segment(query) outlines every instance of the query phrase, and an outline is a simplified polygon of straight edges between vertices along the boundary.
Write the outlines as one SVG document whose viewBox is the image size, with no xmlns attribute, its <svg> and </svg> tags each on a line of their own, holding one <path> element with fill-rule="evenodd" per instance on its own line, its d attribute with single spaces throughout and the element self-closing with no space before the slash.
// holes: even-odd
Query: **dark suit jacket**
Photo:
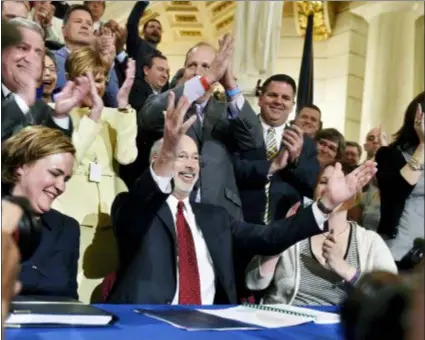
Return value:
<svg viewBox="0 0 425 340">
<path fill-rule="evenodd" d="M 143 66 L 145 63 L 145 59 L 147 55 L 154 53 L 159 53 L 159 51 L 152 45 L 140 37 L 139 30 L 139 24 L 140 20 L 143 16 L 146 9 L 149 4 L 149 1 L 137 1 L 134 6 L 133 10 L 131 11 L 127 21 L 127 30 L 128 32 L 126 46 L 128 55 L 135 60 L 136 64 L 136 77 L 140 79 L 144 79 L 143 70 Z"/>
<path fill-rule="evenodd" d="M 303 196 L 312 198 L 314 190 L 320 170 L 315 143 L 310 137 L 305 136 L 303 149 L 297 165 L 288 167 L 277 173 L 271 178 L 270 195 L 270 209 L 273 221 L 284 217 L 293 204 L 301 200 Z M 244 218 L 247 222 L 263 224 L 266 202 L 265 187 L 268 181 L 268 173 L 271 163 L 266 157 L 266 146 L 263 138 L 262 146 L 258 149 L 245 152 L 241 152 L 234 157 L 234 165 L 237 182 L 242 202 Z"/>
<path fill-rule="evenodd" d="M 112 218 L 116 233 L 122 265 L 118 274 L 116 283 L 110 297 L 110 303 L 133 304 L 168 304 L 172 302 L 176 289 L 176 237 L 175 226 L 171 212 L 166 201 L 169 195 L 161 192 L 148 169 L 138 180 L 129 193 L 122 193 L 116 199 L 112 208 Z M 305 209 L 292 218 L 278 221 L 267 227 L 235 221 L 223 208 L 205 204 L 192 203 L 192 208 L 198 225 L 202 232 L 212 260 L 216 279 L 216 290 L 215 303 L 234 304 L 237 300 L 233 260 L 234 253 L 243 252 L 252 256 L 257 254 L 268 255 L 275 255 L 301 240 L 322 232 L 318 227 L 311 209 Z"/>
<path fill-rule="evenodd" d="M 77 268 L 79 256 L 80 228 L 77 221 L 72 218 L 52 209 L 42 216 L 42 223 L 43 227 L 41 241 L 39 246 L 32 257 L 22 265 L 19 279 L 23 284 L 22 295 L 45 295 L 78 298 L 77 289 Z"/>
<path fill-rule="evenodd" d="M 5 98 L 2 92 L 1 119 L 2 124 L 1 129 L 2 134 L 1 138 L 2 142 L 18 132 L 23 128 L 29 125 L 28 116 L 23 113 L 13 98 Z M 67 136 L 71 137 L 73 129 L 72 126 L 72 121 L 70 121 L 70 129 L 66 130 L 57 125 L 52 118 L 54 112 L 52 108 L 41 100 L 37 100 L 31 108 L 29 114 L 33 117 L 35 125 L 42 125 L 62 131 Z"/>
<path fill-rule="evenodd" d="M 197 143 L 201 156 L 200 185 L 202 202 L 224 207 L 237 221 L 243 219 L 241 202 L 237 188 L 232 161 L 232 153 L 246 151 L 260 147 L 263 140 L 261 124 L 247 101 L 236 119 L 229 119 L 229 109 L 227 103 L 220 102 L 211 97 L 204 111 L 204 120 L 202 125 L 199 118 L 186 133 Z M 150 96 L 142 110 L 138 111 L 138 124 L 158 139 L 162 137 L 164 126 L 164 116 L 163 112 L 168 106 L 168 91 L 156 96 Z M 173 88 L 177 102 L 183 93 L 184 85 Z M 191 108 L 187 114 L 187 118 L 196 113 Z"/>
</svg>

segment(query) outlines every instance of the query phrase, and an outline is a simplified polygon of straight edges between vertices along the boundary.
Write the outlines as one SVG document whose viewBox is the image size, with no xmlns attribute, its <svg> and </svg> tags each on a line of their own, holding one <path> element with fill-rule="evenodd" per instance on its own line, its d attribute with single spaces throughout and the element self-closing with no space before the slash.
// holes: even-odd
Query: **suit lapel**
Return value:
<svg viewBox="0 0 425 340">
<path fill-rule="evenodd" d="M 262 139 L 262 145 L 260 151 L 261 149 L 262 155 L 264 155 L 264 159 L 267 159 L 267 148 L 266 143 L 264 137 Z M 261 130 L 263 131 L 263 127 L 261 123 L 260 114 L 258 114 L 257 117 L 259 121 L 261 126 Z"/>
<path fill-rule="evenodd" d="M 171 234 L 175 245 L 176 243 L 176 233 L 174 221 L 171 211 L 167 203 L 165 202 L 161 207 L 158 212 L 157 214 L 162 221 L 165 225 Z"/>
</svg>

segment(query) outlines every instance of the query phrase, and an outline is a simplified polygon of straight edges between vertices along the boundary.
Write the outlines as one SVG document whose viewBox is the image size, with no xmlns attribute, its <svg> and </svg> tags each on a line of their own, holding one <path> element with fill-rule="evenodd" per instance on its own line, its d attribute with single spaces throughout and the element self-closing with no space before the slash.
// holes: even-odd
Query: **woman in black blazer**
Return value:
<svg viewBox="0 0 425 340">
<path fill-rule="evenodd" d="M 378 150 L 375 159 L 377 163 L 378 171 L 376 175 L 381 198 L 381 217 L 378 229 L 378 233 L 384 236 L 391 251 L 396 261 L 399 262 L 403 257 L 411 249 L 416 238 L 424 238 L 424 152 L 425 148 L 424 123 L 425 95 L 422 91 L 409 105 L 405 114 L 403 126 L 396 134 L 394 142 L 387 147 L 383 147 Z"/>
<path fill-rule="evenodd" d="M 65 189 L 66 181 L 71 177 L 74 160 L 75 150 L 70 139 L 59 131 L 40 126 L 32 126 L 24 129 L 2 144 L 2 174 L 3 194 L 26 197 L 42 227 L 40 243 L 30 258 L 22 263 L 19 278 L 22 284 L 21 295 L 46 295 L 62 297 L 78 298 L 77 291 L 77 266 L 79 255 L 79 247 L 80 231 L 77 221 L 50 208 L 52 203 Z"/>
</svg>

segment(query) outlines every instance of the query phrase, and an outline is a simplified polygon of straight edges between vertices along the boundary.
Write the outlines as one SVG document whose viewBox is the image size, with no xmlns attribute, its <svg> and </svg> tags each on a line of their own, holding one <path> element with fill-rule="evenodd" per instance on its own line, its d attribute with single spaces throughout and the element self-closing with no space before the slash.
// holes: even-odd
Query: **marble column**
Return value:
<svg viewBox="0 0 425 340">
<path fill-rule="evenodd" d="M 388 133 L 393 134 L 401 127 L 406 107 L 415 95 L 415 75 L 418 71 L 415 66 L 416 45 L 415 47 L 416 21 L 424 12 L 423 4 L 419 2 L 404 2 L 400 1 L 392 2 L 387 1 L 383 2 L 375 2 L 361 6 L 351 11 L 361 16 L 369 23 L 363 100 L 361 120 L 361 140 L 363 140 L 370 129 L 381 124 Z M 422 51 L 424 42 L 422 38 Z"/>
<path fill-rule="evenodd" d="M 424 15 L 423 15 L 418 19 L 416 21 L 416 39 L 415 46 L 416 50 L 415 59 L 415 93 L 419 93 L 425 90 L 424 81 L 424 72 L 425 74 L 424 65 L 424 42 L 425 38 Z"/>
<path fill-rule="evenodd" d="M 238 83 L 247 98 L 252 104 L 256 105 L 256 99 L 254 95 L 254 90 L 258 79 L 264 80 L 275 72 L 275 66 L 279 50 L 280 36 L 283 13 L 283 1 L 238 1 L 237 3 L 233 33 L 235 37 L 235 50 L 233 59 L 234 71 L 238 79 Z"/>
</svg>

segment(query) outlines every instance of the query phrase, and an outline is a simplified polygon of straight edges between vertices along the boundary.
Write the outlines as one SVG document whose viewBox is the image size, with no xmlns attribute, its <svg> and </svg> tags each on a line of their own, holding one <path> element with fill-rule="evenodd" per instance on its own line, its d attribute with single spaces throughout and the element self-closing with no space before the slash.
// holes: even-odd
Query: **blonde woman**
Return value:
<svg viewBox="0 0 425 340">
<path fill-rule="evenodd" d="M 71 176 L 74 161 L 75 149 L 68 137 L 58 130 L 40 126 L 32 126 L 25 128 L 2 144 L 2 191 L 3 195 L 19 196 L 27 198 L 35 215 L 39 220 L 42 227 L 41 240 L 34 252 L 28 259 L 24 258 L 20 268 L 19 279 L 22 285 L 21 295 L 30 295 L 78 298 L 77 289 L 77 266 L 79 255 L 79 248 L 80 230 L 76 220 L 52 209 L 52 202 L 65 192 L 67 182 Z"/>
<path fill-rule="evenodd" d="M 258 256 L 253 259 L 247 268 L 246 282 L 249 289 L 257 291 L 264 291 L 263 302 L 267 304 L 279 303 L 299 305 L 339 305 L 345 297 L 345 289 L 356 282 L 363 273 L 379 270 L 397 273 L 397 268 L 388 247 L 379 235 L 372 231 L 366 230 L 355 223 L 347 220 L 347 211 L 354 205 L 357 197 L 344 203 L 331 214 L 328 221 L 329 225 L 329 233 L 320 234 L 308 239 L 303 240 L 277 256 L 271 257 Z M 326 188 L 328 180 L 336 167 L 342 167 L 339 163 L 333 163 L 326 166 L 320 175 L 315 194 L 316 198 L 322 197 Z M 342 169 L 345 174 L 349 173 L 351 169 L 347 167 Z"/>
<path fill-rule="evenodd" d="M 118 262 L 115 240 L 111 226 L 110 213 L 112 203 L 117 194 L 128 189 L 116 173 L 118 164 L 126 165 L 132 163 L 137 157 L 136 137 L 137 131 L 136 112 L 128 104 L 129 93 L 134 81 L 135 67 L 134 61 L 129 59 L 125 82 L 117 95 L 118 109 L 104 108 L 102 97 L 105 91 L 109 68 L 98 53 L 89 47 L 85 47 L 74 51 L 69 56 L 65 65 L 70 89 L 75 84 L 83 85 L 87 92 L 79 107 L 71 111 L 70 116 L 74 127 L 73 142 L 77 151 L 73 177 L 69 183 L 67 192 L 54 203 L 57 209 L 64 213 L 77 219 L 81 226 L 81 242 L 80 246 L 81 260 L 79 264 L 80 299 L 85 302 L 100 301 L 96 294 L 92 295 L 95 288 L 107 274 L 116 270 Z"/>
</svg>

